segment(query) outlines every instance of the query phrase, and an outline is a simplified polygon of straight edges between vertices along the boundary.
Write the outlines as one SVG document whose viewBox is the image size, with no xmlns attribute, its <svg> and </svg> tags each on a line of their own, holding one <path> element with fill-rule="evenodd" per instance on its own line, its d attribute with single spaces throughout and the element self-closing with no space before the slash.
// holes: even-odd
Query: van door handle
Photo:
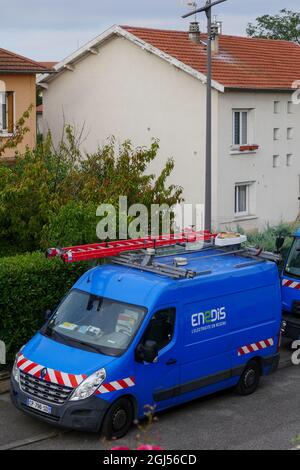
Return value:
<svg viewBox="0 0 300 470">
<path fill-rule="evenodd" d="M 175 359 L 169 359 L 166 363 L 166 365 L 172 365 L 177 363 L 177 360 Z"/>
</svg>

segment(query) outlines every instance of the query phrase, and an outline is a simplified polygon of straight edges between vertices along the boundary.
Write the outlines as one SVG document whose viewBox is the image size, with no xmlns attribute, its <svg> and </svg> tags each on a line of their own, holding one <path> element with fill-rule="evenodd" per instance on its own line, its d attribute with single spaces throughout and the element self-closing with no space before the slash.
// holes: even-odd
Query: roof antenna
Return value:
<svg viewBox="0 0 300 470">
<path fill-rule="evenodd" d="M 185 6 L 187 6 L 193 10 L 196 10 L 198 6 L 198 3 L 196 1 L 186 0 L 181 0 L 181 4 Z M 195 17 L 194 21 L 197 22 L 197 13 L 195 13 Z"/>
</svg>

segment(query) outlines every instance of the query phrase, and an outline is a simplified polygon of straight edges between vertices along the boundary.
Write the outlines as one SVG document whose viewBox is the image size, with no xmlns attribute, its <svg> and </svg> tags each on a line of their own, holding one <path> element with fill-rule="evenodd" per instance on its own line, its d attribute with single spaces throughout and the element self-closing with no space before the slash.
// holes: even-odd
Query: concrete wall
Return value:
<svg viewBox="0 0 300 470">
<path fill-rule="evenodd" d="M 300 106 L 293 106 L 291 115 L 287 111 L 287 104 L 291 99 L 291 93 L 233 92 L 228 92 L 220 96 L 219 111 L 219 121 L 223 124 L 219 126 L 219 151 L 218 222 L 223 223 L 223 227 L 240 225 L 247 228 L 261 227 L 267 223 L 274 224 L 284 221 L 294 221 L 298 215 L 299 207 L 300 143 Z M 234 108 L 243 109 L 251 109 L 249 128 L 251 143 L 260 144 L 260 150 L 253 154 L 232 154 L 231 150 L 233 126 L 232 112 Z M 251 212 L 250 217 L 234 218 L 234 188 L 236 183 L 253 181 L 253 189 L 250 202 Z M 279 168 L 273 168 L 273 155 L 279 155 Z M 273 128 L 279 128 L 279 140 L 273 141 Z M 292 141 L 287 139 L 287 130 L 290 127 L 294 129 Z M 278 114 L 274 114 L 274 101 L 280 101 Z M 291 166 L 287 166 L 287 154 L 293 154 Z"/>
<path fill-rule="evenodd" d="M 129 137 L 135 145 L 150 145 L 152 138 L 159 138 L 161 147 L 158 159 L 149 170 L 158 173 L 169 156 L 175 158 L 175 168 L 169 182 L 184 186 L 184 197 L 188 203 L 202 203 L 204 196 L 205 114 L 205 87 L 197 80 L 180 70 L 124 39 L 115 38 L 101 47 L 99 55 L 90 55 L 75 65 L 75 71 L 66 71 L 49 84 L 49 88 L 44 93 L 44 120 L 45 130 L 51 129 L 55 142 L 60 140 L 63 122 L 73 124 L 79 132 L 83 125 L 85 138 L 81 148 L 91 152 L 104 143 L 109 136 L 114 135 L 120 143 Z M 215 91 L 214 98 L 214 115 L 217 116 L 218 97 Z M 216 166 L 216 155 L 214 161 Z"/>
<path fill-rule="evenodd" d="M 15 105 L 15 122 L 18 120 L 31 104 L 33 104 L 33 108 L 29 120 L 26 121 L 26 126 L 30 128 L 30 132 L 25 135 L 23 141 L 18 147 L 18 152 L 23 152 L 27 146 L 34 147 L 36 140 L 36 115 L 35 111 L 36 97 L 36 79 L 35 75 L 29 74 L 7 74 L 9 75 L 0 74 L 0 81 L 4 82 L 6 91 L 13 91 L 15 95 L 14 101 Z M 12 149 L 10 150 L 6 150 L 2 158 L 12 158 L 16 150 Z M 3 90 L 3 86 L 1 86 L 1 90 Z"/>
</svg>

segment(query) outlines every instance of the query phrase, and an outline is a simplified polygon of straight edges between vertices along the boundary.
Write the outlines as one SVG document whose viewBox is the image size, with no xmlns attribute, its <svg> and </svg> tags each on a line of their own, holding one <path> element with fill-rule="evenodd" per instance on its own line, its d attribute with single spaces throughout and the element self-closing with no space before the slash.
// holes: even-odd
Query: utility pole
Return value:
<svg viewBox="0 0 300 470">
<path fill-rule="evenodd" d="M 207 0 L 206 5 L 182 16 L 182 18 L 186 18 L 201 12 L 205 12 L 207 19 L 207 89 L 206 112 L 206 160 L 205 183 L 205 229 L 211 231 L 212 226 L 212 42 L 212 7 L 218 4 L 223 3 L 228 0 L 216 0 L 212 2 L 212 0 Z"/>
</svg>

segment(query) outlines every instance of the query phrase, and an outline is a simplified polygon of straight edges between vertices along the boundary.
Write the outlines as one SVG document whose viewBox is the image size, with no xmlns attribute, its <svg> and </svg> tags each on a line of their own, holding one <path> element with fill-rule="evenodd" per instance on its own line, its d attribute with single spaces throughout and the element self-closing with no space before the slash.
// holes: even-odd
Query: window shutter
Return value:
<svg viewBox="0 0 300 470">
<path fill-rule="evenodd" d="M 8 115 L 7 123 L 7 128 L 9 133 L 13 133 L 14 131 L 14 93 L 12 92 L 8 92 L 7 95 L 7 117 Z"/>
<path fill-rule="evenodd" d="M 239 112 L 235 112 L 234 115 L 234 145 L 240 145 L 240 114 Z"/>
</svg>

